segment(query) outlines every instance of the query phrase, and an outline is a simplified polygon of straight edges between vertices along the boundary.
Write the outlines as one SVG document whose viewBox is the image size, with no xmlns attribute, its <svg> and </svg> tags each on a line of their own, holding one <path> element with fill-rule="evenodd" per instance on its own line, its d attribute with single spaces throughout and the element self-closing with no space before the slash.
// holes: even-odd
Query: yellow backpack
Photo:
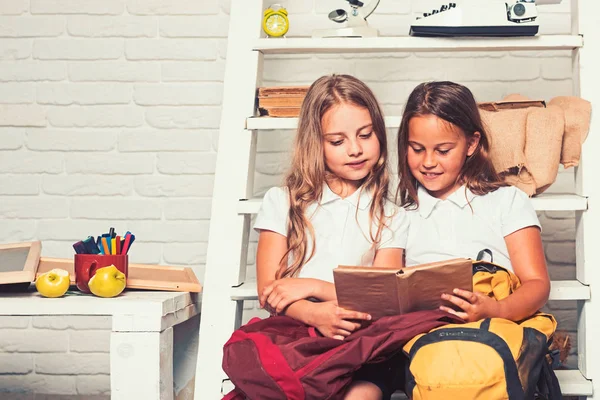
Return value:
<svg viewBox="0 0 600 400">
<path fill-rule="evenodd" d="M 553 315 L 538 312 L 531 317 L 518 323 L 499 318 L 489 318 L 471 323 L 446 325 L 415 337 L 402 348 L 409 359 L 406 374 L 406 392 L 413 400 L 482 399 L 488 400 L 505 399 L 563 399 L 554 373 L 546 359 L 546 355 L 557 325 Z M 478 260 L 473 262 L 473 289 L 501 301 L 521 285 L 515 274 L 498 265 L 485 261 Z"/>
</svg>

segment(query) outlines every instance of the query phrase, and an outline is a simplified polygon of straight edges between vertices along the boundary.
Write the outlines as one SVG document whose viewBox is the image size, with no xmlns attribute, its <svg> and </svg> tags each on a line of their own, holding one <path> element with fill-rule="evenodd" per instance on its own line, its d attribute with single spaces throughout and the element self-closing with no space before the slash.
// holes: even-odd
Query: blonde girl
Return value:
<svg viewBox="0 0 600 400">
<path fill-rule="evenodd" d="M 343 309 L 337 306 L 332 270 L 339 265 L 371 265 L 401 268 L 406 239 L 407 220 L 405 211 L 388 201 L 387 141 L 383 116 L 375 96 L 363 82 L 349 75 L 322 76 L 310 86 L 301 108 L 291 167 L 285 179 L 285 186 L 272 188 L 266 193 L 254 227 L 259 233 L 257 256 L 257 279 L 260 304 L 272 312 L 286 315 L 316 327 L 322 335 L 342 340 L 360 327 L 362 322 L 371 318 L 367 314 Z M 347 399 L 377 399 L 389 396 L 385 374 L 389 369 L 370 371 L 358 375 L 346 395 Z"/>
</svg>

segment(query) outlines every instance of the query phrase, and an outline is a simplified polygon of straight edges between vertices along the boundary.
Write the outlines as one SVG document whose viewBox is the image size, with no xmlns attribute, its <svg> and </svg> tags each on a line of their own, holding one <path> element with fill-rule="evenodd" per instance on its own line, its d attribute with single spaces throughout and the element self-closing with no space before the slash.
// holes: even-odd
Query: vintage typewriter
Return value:
<svg viewBox="0 0 600 400">
<path fill-rule="evenodd" d="M 509 1 L 487 0 L 464 0 L 442 4 L 439 9 L 434 9 L 417 17 L 410 27 L 410 35 L 415 36 L 494 36 L 498 37 L 521 36 L 533 36 L 537 34 L 539 27 L 536 0 L 513 0 Z M 537 4 L 558 4 L 562 0 L 537 0 Z"/>
</svg>

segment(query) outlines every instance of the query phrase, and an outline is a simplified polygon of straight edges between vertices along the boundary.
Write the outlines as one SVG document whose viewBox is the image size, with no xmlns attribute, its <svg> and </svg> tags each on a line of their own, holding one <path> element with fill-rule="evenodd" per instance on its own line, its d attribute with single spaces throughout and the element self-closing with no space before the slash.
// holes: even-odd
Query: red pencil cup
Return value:
<svg viewBox="0 0 600 400">
<path fill-rule="evenodd" d="M 89 280 L 93 277 L 98 269 L 108 266 L 113 265 L 120 271 L 125 274 L 126 280 L 128 276 L 128 255 L 112 255 L 90 254 L 74 254 L 75 279 L 77 288 L 82 292 L 87 293 L 91 293 L 88 284 Z"/>
</svg>

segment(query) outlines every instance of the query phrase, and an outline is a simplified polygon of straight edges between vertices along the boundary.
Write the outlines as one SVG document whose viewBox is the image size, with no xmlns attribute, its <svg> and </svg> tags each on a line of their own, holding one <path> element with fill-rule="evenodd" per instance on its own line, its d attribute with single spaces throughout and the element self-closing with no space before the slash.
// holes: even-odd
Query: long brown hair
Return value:
<svg viewBox="0 0 600 400">
<path fill-rule="evenodd" d="M 315 250 L 315 238 L 313 226 L 305 214 L 308 205 L 321 200 L 323 192 L 323 183 L 336 178 L 326 167 L 324 158 L 323 137 L 321 122 L 324 114 L 333 107 L 342 104 L 350 104 L 367 109 L 372 120 L 373 130 L 380 144 L 380 157 L 369 174 L 365 177 L 360 190 L 370 191 L 373 195 L 370 207 L 371 226 L 370 237 L 374 244 L 380 241 L 382 228 L 385 224 L 384 204 L 388 197 L 389 175 L 387 168 L 387 141 L 383 114 L 373 92 L 361 80 L 349 75 L 333 75 L 320 77 L 311 85 L 301 106 L 297 134 L 295 139 L 293 156 L 290 170 L 285 179 L 285 184 L 289 192 L 289 221 L 287 231 L 287 241 L 288 249 L 281 262 L 282 266 L 278 272 L 278 278 L 297 276 L 303 266 L 313 257 Z M 373 221 L 377 222 L 378 230 L 373 234 L 372 229 Z M 310 253 L 308 244 L 309 236 L 313 242 Z M 291 253 L 293 261 L 288 265 L 287 259 Z"/>
<path fill-rule="evenodd" d="M 458 128 L 469 142 L 476 131 L 480 133 L 479 143 L 473 154 L 467 158 L 457 179 L 476 195 L 484 195 L 506 185 L 501 179 L 494 168 L 489 155 L 490 146 L 489 138 L 481 118 L 477 104 L 471 91 L 465 86 L 449 81 L 420 83 L 412 92 L 407 101 L 398 132 L 398 166 L 399 184 L 395 199 L 404 207 L 418 206 L 417 189 L 417 181 L 410 171 L 407 160 L 408 148 L 409 122 L 413 117 L 433 115 L 449 123 Z"/>
</svg>

